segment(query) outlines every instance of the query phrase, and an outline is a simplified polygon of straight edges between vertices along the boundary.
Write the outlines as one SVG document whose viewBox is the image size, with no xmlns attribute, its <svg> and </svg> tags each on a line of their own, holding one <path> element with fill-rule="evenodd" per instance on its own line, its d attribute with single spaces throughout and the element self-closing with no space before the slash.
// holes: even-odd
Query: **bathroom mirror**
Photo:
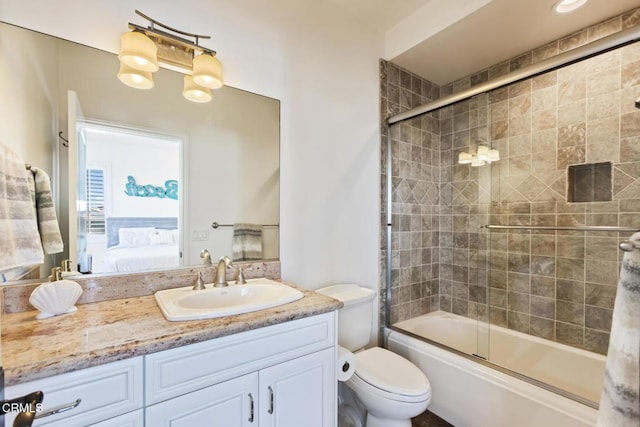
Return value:
<svg viewBox="0 0 640 427">
<path fill-rule="evenodd" d="M 102 231 L 99 218 L 88 231 L 111 245 L 120 243 L 117 238 L 125 240 L 123 230 L 147 227 L 163 230 L 177 229 L 173 233 L 155 232 L 151 240 L 175 239 L 181 266 L 201 264 L 200 251 L 207 248 L 214 258 L 231 254 L 235 223 L 262 225 L 262 259 L 277 259 L 279 250 L 279 101 L 227 86 L 215 91 L 211 102 L 204 104 L 191 103 L 182 96 L 183 74 L 163 69 L 154 74 L 155 87 L 150 90 L 137 90 L 124 85 L 117 78 L 119 62 L 114 54 L 0 22 L 0 139 L 15 149 L 25 161 L 46 170 L 51 176 L 66 253 L 46 257 L 49 264 L 56 265 L 69 256 L 68 250 L 79 242 L 69 242 L 69 235 L 82 235 L 87 229 L 79 230 L 69 227 L 70 215 L 69 203 L 70 185 L 76 185 L 76 178 L 69 183 L 70 162 L 75 166 L 77 155 L 58 134 L 67 139 L 79 129 L 69 129 L 70 93 L 75 93 L 84 118 L 79 120 L 79 128 L 90 127 L 93 134 L 109 129 L 124 131 L 118 143 L 101 143 L 102 154 L 90 161 L 89 173 L 103 165 L 105 206 L 93 210 L 103 214 L 105 224 Z M 178 147 L 169 156 L 176 164 L 161 164 L 156 149 L 135 143 L 134 136 L 142 135 L 177 141 Z M 165 187 L 168 181 L 179 199 L 152 197 L 148 194 L 134 194 L 137 187 Z M 162 264 L 135 269 L 127 268 L 126 272 L 174 267 Z M 135 203 L 149 205 L 142 215 L 132 208 Z M 77 170 L 77 176 L 86 179 L 88 170 Z M 161 207 L 174 202 L 172 214 Z M 144 167 L 157 175 L 145 174 Z M 123 206 L 116 211 L 116 202 Z"/>
</svg>

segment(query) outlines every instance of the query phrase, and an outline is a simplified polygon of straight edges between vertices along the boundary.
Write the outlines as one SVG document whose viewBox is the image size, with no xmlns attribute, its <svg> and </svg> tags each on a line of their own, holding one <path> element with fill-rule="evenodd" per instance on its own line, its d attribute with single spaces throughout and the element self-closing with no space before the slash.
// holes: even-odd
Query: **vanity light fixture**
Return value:
<svg viewBox="0 0 640 427">
<path fill-rule="evenodd" d="M 500 160 L 499 151 L 495 149 L 491 149 L 487 146 L 483 145 L 478 145 L 476 153 L 471 153 L 463 152 L 459 153 L 458 160 L 458 164 L 469 164 L 473 167 L 477 167 Z"/>
<path fill-rule="evenodd" d="M 123 63 L 120 64 L 120 69 L 118 73 L 118 77 L 122 83 L 135 88 L 140 89 L 150 89 L 154 87 L 154 83 L 151 72 L 143 71 L 135 69 Z"/>
<path fill-rule="evenodd" d="M 183 96 L 187 99 L 194 102 L 201 103 L 205 103 L 210 101 L 212 97 L 211 89 L 199 85 L 195 83 L 193 76 L 189 75 L 184 75 L 184 81 Z"/>
<path fill-rule="evenodd" d="M 128 26 L 131 31 L 122 35 L 120 52 L 118 56 L 121 63 L 118 78 L 126 85 L 140 89 L 151 89 L 154 85 L 152 73 L 159 69 L 159 64 L 163 64 L 165 67 L 185 74 L 183 92 L 183 96 L 187 99 L 194 102 L 209 102 L 212 98 L 211 89 L 216 89 L 223 86 L 222 72 L 222 64 L 215 56 L 217 52 L 199 45 L 199 39 L 209 39 L 210 36 L 193 34 L 172 28 L 149 17 L 135 9 L 135 13 L 149 21 L 149 26 L 145 28 L 129 22 Z M 195 39 L 192 41 L 184 38 L 184 36 Z M 164 30 L 155 29 L 156 25 Z"/>
<path fill-rule="evenodd" d="M 576 10 L 586 4 L 588 0 L 560 0 L 554 5 L 553 10 L 557 13 L 563 14 L 572 12 Z"/>
</svg>

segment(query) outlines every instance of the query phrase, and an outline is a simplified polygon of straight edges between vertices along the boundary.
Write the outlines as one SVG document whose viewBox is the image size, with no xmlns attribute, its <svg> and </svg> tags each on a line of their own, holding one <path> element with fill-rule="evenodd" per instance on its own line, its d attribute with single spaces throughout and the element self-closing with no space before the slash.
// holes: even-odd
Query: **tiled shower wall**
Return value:
<svg viewBox="0 0 640 427">
<path fill-rule="evenodd" d="M 393 188 L 392 205 L 392 297 L 390 309 L 392 323 L 435 310 L 439 308 L 438 263 L 438 225 L 439 203 L 440 161 L 439 114 L 434 112 L 390 127 L 392 143 L 392 184 Z M 387 117 L 437 99 L 440 91 L 439 87 L 387 61 L 380 61 L 381 87 L 381 117 Z M 386 283 L 386 196 L 387 128 L 383 125 L 381 130 L 382 138 L 381 192 L 382 196 L 381 239 L 381 283 Z M 383 285 L 381 289 L 382 325 L 385 321 L 386 289 Z"/>
<path fill-rule="evenodd" d="M 478 226 L 488 223 L 507 225 L 578 225 L 640 226 L 640 112 L 632 106 L 640 94 L 640 47 L 638 43 L 431 113 L 425 126 L 425 117 L 392 127 L 394 176 L 391 322 L 439 309 L 475 318 L 479 317 L 513 329 L 602 353 L 606 352 L 620 255 L 616 244 L 628 235 L 597 232 L 537 232 L 523 231 L 483 233 Z M 440 88 L 440 96 L 448 95 L 639 23 L 639 8 Z M 607 202 L 567 203 L 567 167 L 574 164 L 612 162 L 612 200 Z M 431 99 L 435 99 L 437 87 L 388 63 L 381 62 L 382 117 L 416 105 L 424 85 L 431 88 Z M 455 165 L 459 151 L 468 151 L 489 140 L 501 152 L 501 160 L 490 169 Z M 439 192 L 435 197 L 417 197 L 413 190 L 418 182 L 438 184 Z M 409 157 L 408 146 L 431 150 L 431 157 Z M 411 176 L 418 162 L 430 173 Z M 404 98 L 396 97 L 393 86 L 404 89 Z M 491 268 L 489 275 L 486 266 L 489 244 Z M 417 217 L 428 226 L 419 230 Z M 395 76 L 407 74 L 404 82 Z M 383 136 L 383 163 L 386 142 Z"/>
</svg>

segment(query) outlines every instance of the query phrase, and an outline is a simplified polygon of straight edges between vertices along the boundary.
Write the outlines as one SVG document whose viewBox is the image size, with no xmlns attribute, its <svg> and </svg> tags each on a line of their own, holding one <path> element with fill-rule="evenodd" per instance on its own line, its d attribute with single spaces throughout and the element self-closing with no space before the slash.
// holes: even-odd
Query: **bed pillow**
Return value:
<svg viewBox="0 0 640 427">
<path fill-rule="evenodd" d="M 125 228 L 127 227 L 118 229 L 119 237 L 119 246 L 126 247 L 138 247 L 147 246 L 151 245 L 151 235 L 156 233 L 156 229 L 152 227 L 141 227 Z"/>
<path fill-rule="evenodd" d="M 173 236 L 171 230 L 161 229 L 157 229 L 156 232 L 150 235 L 150 239 L 151 245 L 167 245 L 174 244 Z"/>
</svg>

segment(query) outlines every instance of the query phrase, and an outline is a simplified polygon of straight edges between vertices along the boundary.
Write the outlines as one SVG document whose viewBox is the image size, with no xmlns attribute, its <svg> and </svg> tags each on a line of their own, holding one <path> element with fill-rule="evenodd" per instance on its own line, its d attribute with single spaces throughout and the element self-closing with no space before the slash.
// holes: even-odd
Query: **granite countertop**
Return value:
<svg viewBox="0 0 640 427">
<path fill-rule="evenodd" d="M 38 311 L 4 314 L 1 321 L 2 333 L 1 352 L 6 386 L 60 374 L 128 358 L 152 353 L 280 323 L 333 311 L 341 307 L 342 303 L 326 296 L 298 288 L 304 292 L 304 297 L 297 301 L 269 309 L 239 315 L 203 320 L 175 322 L 168 322 L 159 309 L 153 295 L 112 300 L 80 305 L 77 312 L 41 320 L 34 319 Z"/>
</svg>

